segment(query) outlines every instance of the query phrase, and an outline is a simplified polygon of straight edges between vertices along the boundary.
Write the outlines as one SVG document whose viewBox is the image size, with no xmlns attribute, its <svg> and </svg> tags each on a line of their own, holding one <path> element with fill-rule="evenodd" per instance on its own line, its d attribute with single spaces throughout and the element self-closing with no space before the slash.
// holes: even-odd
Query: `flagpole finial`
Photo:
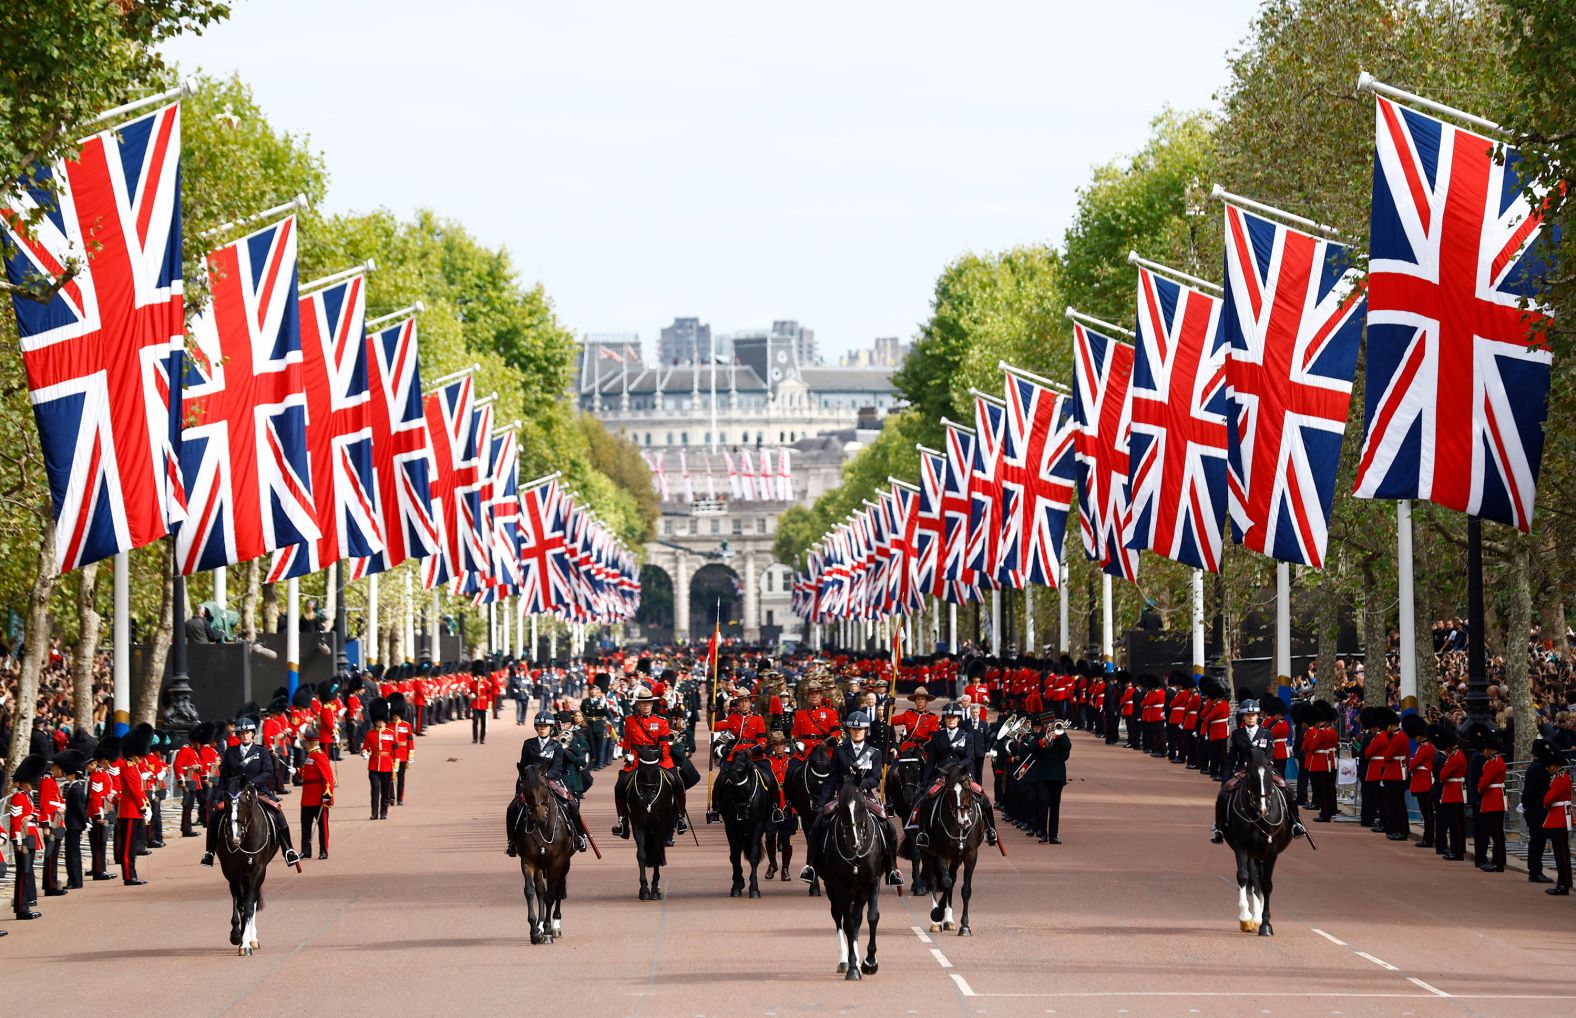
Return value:
<svg viewBox="0 0 1576 1018">
<path fill-rule="evenodd" d="M 1220 185 L 1217 183 L 1212 185 L 1211 191 L 1209 196 L 1210 200 L 1222 200 L 1226 193 Z"/>
<path fill-rule="evenodd" d="M 1361 71 L 1358 77 L 1356 87 L 1356 94 L 1360 95 L 1373 92 L 1376 80 L 1370 72 L 1365 71 Z"/>
<path fill-rule="evenodd" d="M 1127 264 L 1132 265 L 1136 265 L 1140 263 L 1141 259 L 1136 250 L 1130 250 L 1127 257 Z"/>
</svg>

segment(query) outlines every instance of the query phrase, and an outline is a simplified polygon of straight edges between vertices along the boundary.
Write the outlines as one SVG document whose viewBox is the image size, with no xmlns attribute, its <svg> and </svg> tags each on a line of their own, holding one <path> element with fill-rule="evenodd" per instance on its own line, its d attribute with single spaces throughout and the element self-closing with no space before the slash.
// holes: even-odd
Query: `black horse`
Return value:
<svg viewBox="0 0 1576 1018">
<path fill-rule="evenodd" d="M 1239 893 L 1239 927 L 1242 932 L 1273 936 L 1270 918 L 1270 898 L 1273 887 L 1273 873 L 1277 857 L 1292 841 L 1292 820 L 1283 789 L 1273 780 L 1274 768 L 1270 755 L 1255 747 L 1248 769 L 1234 790 L 1221 793 L 1225 798 L 1225 822 L 1222 828 L 1226 842 L 1235 852 Z"/>
<path fill-rule="evenodd" d="M 831 754 L 825 742 L 817 742 L 810 751 L 806 759 L 789 775 L 785 792 L 787 800 L 793 812 L 797 815 L 806 836 L 807 848 L 811 837 L 811 827 L 816 817 L 815 806 L 823 783 L 831 777 Z M 819 879 L 809 884 L 808 896 L 821 896 Z"/>
<path fill-rule="evenodd" d="M 761 898 L 758 881 L 758 871 L 763 852 L 763 835 L 777 805 L 778 791 L 776 782 L 769 772 L 758 766 L 744 753 L 723 761 L 714 788 L 714 806 L 721 815 L 727 836 L 732 870 L 731 897 L 741 897 L 745 886 L 742 867 L 743 858 L 747 857 L 750 865 L 748 898 Z"/>
<path fill-rule="evenodd" d="M 259 800 L 257 790 L 249 785 L 237 794 L 232 794 L 228 809 L 224 813 L 214 815 L 211 822 L 222 824 L 217 844 L 216 857 L 232 895 L 231 944 L 238 947 L 238 956 L 251 956 L 259 946 L 255 914 L 263 908 L 262 890 L 268 865 L 280 848 L 265 808 Z"/>
<path fill-rule="evenodd" d="M 972 879 L 984 833 L 983 809 L 973 789 L 971 769 L 965 764 L 953 764 L 940 769 L 941 788 L 935 797 L 922 806 L 918 820 L 920 837 L 913 839 L 922 845 L 918 851 L 922 866 L 922 879 L 932 888 L 931 931 L 956 930 L 959 936 L 972 936 L 969 920 L 969 907 L 972 891 Z M 955 922 L 953 912 L 953 896 L 960 866 L 963 871 L 961 893 L 962 915 Z"/>
<path fill-rule="evenodd" d="M 549 944 L 562 935 L 561 905 L 566 893 L 567 876 L 576 848 L 576 832 L 564 809 L 540 772 L 538 764 L 520 766 L 519 790 L 515 802 L 518 808 L 517 818 L 510 832 L 510 839 L 520 862 L 530 925 L 530 940 L 533 945 Z"/>
<path fill-rule="evenodd" d="M 660 869 L 666 862 L 666 844 L 676 828 L 676 796 L 674 784 L 678 778 L 661 767 L 661 752 L 657 747 L 642 746 L 626 792 L 626 802 L 631 834 L 635 844 L 640 875 L 639 901 L 661 900 Z"/>
<path fill-rule="evenodd" d="M 837 971 L 850 980 L 862 979 L 861 973 L 874 974 L 878 969 L 876 942 L 879 919 L 878 894 L 881 880 L 893 866 L 882 825 L 886 822 L 872 815 L 855 776 L 851 775 L 844 781 L 833 811 L 822 818 L 815 836 L 825 838 L 817 867 L 819 879 L 825 883 L 832 918 L 838 932 L 840 959 Z M 859 928 L 867 914 L 869 929 L 868 951 L 863 961 L 859 961 Z"/>
<path fill-rule="evenodd" d="M 887 771 L 885 782 L 885 796 L 892 816 L 901 821 L 906 820 L 923 795 L 923 761 L 916 756 L 902 756 Z M 920 857 L 912 838 L 904 838 L 899 855 L 911 863 L 911 890 L 914 895 L 925 895 L 928 890 L 923 876 Z"/>
</svg>

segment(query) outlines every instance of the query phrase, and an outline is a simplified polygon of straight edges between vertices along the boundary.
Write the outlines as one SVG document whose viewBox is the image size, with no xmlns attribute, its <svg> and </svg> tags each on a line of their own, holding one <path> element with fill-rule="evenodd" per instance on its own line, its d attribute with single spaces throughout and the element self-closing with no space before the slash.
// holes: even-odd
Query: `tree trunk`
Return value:
<svg viewBox="0 0 1576 1018">
<path fill-rule="evenodd" d="M 1363 702 L 1365 706 L 1382 706 L 1386 704 L 1386 668 L 1388 644 L 1388 633 L 1386 604 L 1387 592 L 1381 591 L 1372 567 L 1365 567 L 1363 571 L 1365 584 L 1362 611 L 1365 676 Z"/>
<path fill-rule="evenodd" d="M 260 559 L 253 559 L 246 563 L 246 583 L 244 599 L 240 611 L 240 622 L 243 639 L 256 641 L 257 635 L 257 624 L 258 620 L 257 605 L 261 578 Z"/>
<path fill-rule="evenodd" d="M 276 633 L 279 629 L 279 620 L 282 610 L 276 583 L 262 584 L 261 591 L 261 606 L 264 630 L 269 633 Z"/>
<path fill-rule="evenodd" d="M 1515 717 L 1515 745 L 1505 749 L 1512 752 L 1512 761 L 1526 761 L 1530 759 L 1530 747 L 1537 735 L 1536 724 L 1537 715 L 1532 696 L 1529 673 L 1529 659 L 1526 650 L 1527 637 L 1532 618 L 1531 574 L 1531 537 L 1513 532 L 1508 539 L 1510 543 L 1510 601 L 1507 619 L 1507 639 L 1505 647 L 1505 680 Z"/>
<path fill-rule="evenodd" d="M 133 700 L 133 724 L 144 723 L 157 724 L 159 701 L 174 626 L 176 609 L 174 601 L 174 536 L 166 540 L 163 559 L 161 608 L 158 623 L 146 649 L 143 672 L 137 679 Z"/>
<path fill-rule="evenodd" d="M 1541 598 L 1541 630 L 1543 639 L 1550 642 L 1552 651 L 1563 661 L 1569 651 L 1569 642 L 1567 638 L 1567 623 L 1562 583 L 1563 578 L 1555 522 L 1546 515 L 1541 523 L 1542 535 L 1542 557 L 1547 584 Z"/>
<path fill-rule="evenodd" d="M 1340 628 L 1340 612 L 1342 600 L 1333 572 L 1328 569 L 1322 574 L 1317 605 L 1317 636 L 1318 640 L 1317 669 L 1320 684 L 1313 691 L 1315 698 L 1331 701 Z"/>
<path fill-rule="evenodd" d="M 79 629 L 79 639 L 73 655 L 72 667 L 74 731 L 90 731 L 93 723 L 93 680 L 102 628 L 102 616 L 97 612 L 95 603 L 96 581 L 99 564 L 95 562 L 79 568 L 76 604 Z"/>
<path fill-rule="evenodd" d="M 50 635 L 49 602 L 58 579 L 55 562 L 55 525 L 51 509 L 46 506 L 43 515 L 43 525 L 35 576 L 30 593 L 24 633 L 23 654 L 17 688 L 13 730 L 6 758 L 11 765 L 0 779 L 0 797 L 9 791 L 10 772 L 29 752 L 34 718 L 36 713 L 40 678 L 48 658 Z"/>
</svg>

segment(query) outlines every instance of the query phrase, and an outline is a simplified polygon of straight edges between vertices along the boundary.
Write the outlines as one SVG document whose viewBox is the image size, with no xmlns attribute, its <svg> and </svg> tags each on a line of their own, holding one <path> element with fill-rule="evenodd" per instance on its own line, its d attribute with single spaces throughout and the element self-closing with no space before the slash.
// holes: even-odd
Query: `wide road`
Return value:
<svg viewBox="0 0 1576 1018">
<path fill-rule="evenodd" d="M 0 998 L 7 1012 L 113 998 L 171 1016 L 240 1013 L 423 1014 L 772 1015 L 807 1013 L 1011 1015 L 1518 1015 L 1569 1012 L 1576 1004 L 1576 899 L 1550 899 L 1518 873 L 1489 875 L 1347 825 L 1315 825 L 1318 851 L 1295 845 L 1277 872 L 1274 939 L 1240 934 L 1230 854 L 1207 843 L 1212 787 L 1192 772 L 1075 733 L 1060 846 L 1039 846 L 1008 828 L 1006 859 L 991 851 L 975 883 L 972 939 L 928 933 L 925 903 L 883 896 L 879 974 L 854 984 L 835 976 L 836 945 L 824 899 L 809 899 L 798 881 L 767 885 L 764 900 L 730 899 L 722 829 L 699 824 L 700 848 L 687 836 L 671 854 L 663 902 L 639 903 L 632 847 L 610 837 L 612 771 L 600 773 L 585 810 L 606 858 L 576 857 L 561 940 L 531 948 L 518 866 L 503 854 L 502 820 L 523 730 L 505 718 L 485 746 L 471 745 L 468 726 L 445 724 L 420 740 L 407 803 L 381 823 L 366 820 L 367 789 L 359 756 L 344 760 L 330 861 L 309 861 L 300 876 L 276 862 L 269 874 L 257 956 L 239 959 L 228 942 L 229 901 L 218 872 L 197 866 L 201 841 L 175 838 L 142 864 L 145 888 L 94 882 L 64 898 L 41 898 L 42 920 L 19 924 L 0 912 Z M 703 786 L 690 806 L 701 817 Z"/>
</svg>

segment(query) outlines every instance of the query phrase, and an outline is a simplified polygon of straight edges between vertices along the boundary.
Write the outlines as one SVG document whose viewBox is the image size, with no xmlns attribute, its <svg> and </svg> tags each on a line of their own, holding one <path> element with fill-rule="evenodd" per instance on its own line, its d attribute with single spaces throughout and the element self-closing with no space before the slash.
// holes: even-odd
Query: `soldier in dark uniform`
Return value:
<svg viewBox="0 0 1576 1018">
<path fill-rule="evenodd" d="M 516 854 L 513 842 L 513 834 L 524 808 L 524 803 L 519 793 L 523 790 L 523 776 L 527 767 L 534 764 L 548 787 L 561 802 L 577 840 L 577 851 L 587 851 L 588 845 L 579 816 L 578 803 L 565 785 L 563 779 L 568 763 L 565 747 L 553 735 L 556 719 L 545 710 L 538 713 L 534 722 L 536 736 L 523 741 L 518 768 L 517 793 L 506 812 L 506 824 L 507 854 L 513 858 Z"/>
<path fill-rule="evenodd" d="M 80 889 L 83 885 L 83 874 L 81 850 L 82 835 L 88 828 L 86 767 L 88 758 L 82 750 L 68 749 L 56 755 L 51 763 L 63 774 L 62 790 L 66 805 L 64 820 L 65 843 L 63 852 L 67 875 L 66 889 Z"/>
<path fill-rule="evenodd" d="M 1021 782 L 1030 806 L 1028 813 L 1029 836 L 1036 836 L 1040 844 L 1061 844 L 1059 837 L 1059 819 L 1061 798 L 1067 779 L 1066 762 L 1070 756 L 1071 742 L 1065 731 L 1046 732 L 1046 723 L 1050 715 L 1042 714 L 1033 719 L 1031 732 L 1023 738 L 1020 750 L 1024 755 L 1026 767 Z"/>
<path fill-rule="evenodd" d="M 258 791 L 258 797 L 283 849 L 285 862 L 293 867 L 300 862 L 300 856 L 293 847 L 289 825 L 279 805 L 270 795 L 276 779 L 274 754 L 255 744 L 258 723 L 252 717 L 241 717 L 236 724 L 236 733 L 241 742 L 227 748 L 222 758 L 217 784 L 222 793 L 215 804 L 215 816 L 210 819 L 205 853 L 199 862 L 206 866 L 213 866 L 221 820 L 218 814 L 229 807 L 229 797 L 250 785 Z"/>
<path fill-rule="evenodd" d="M 867 739 L 871 720 L 861 711 L 853 711 L 844 721 L 846 736 L 839 741 L 832 755 L 830 777 L 822 783 L 816 805 L 816 814 L 811 824 L 807 862 L 800 872 L 800 878 L 812 884 L 816 881 L 815 866 L 820 854 L 825 828 L 824 820 L 828 808 L 839 795 L 848 776 L 856 777 L 867 807 L 876 820 L 886 845 L 888 858 L 893 864 L 886 877 L 887 884 L 900 887 L 903 882 L 902 874 L 896 867 L 897 858 L 895 833 L 877 798 L 882 766 L 880 753 Z"/>
<path fill-rule="evenodd" d="M 962 722 L 967 712 L 958 702 L 950 702 L 942 710 L 942 727 L 931 736 L 925 747 L 925 761 L 922 773 L 922 785 L 927 790 L 908 818 L 908 827 L 916 828 L 921 809 L 940 792 L 940 773 L 944 768 L 962 763 L 971 777 L 982 762 L 986 748 L 979 733 L 964 728 Z M 998 840 L 994 807 L 978 781 L 973 781 L 974 791 L 981 802 L 986 825 L 986 841 L 993 846 Z"/>
<path fill-rule="evenodd" d="M 595 674 L 592 686 L 579 706 L 585 721 L 585 736 L 590 752 L 590 769 L 594 771 L 602 768 L 605 755 L 609 711 L 604 692 L 610 680 L 608 674 L 604 672 Z"/>
<path fill-rule="evenodd" d="M 1262 751 L 1273 765 L 1274 747 L 1274 734 L 1269 726 L 1260 724 L 1260 706 L 1256 699 L 1243 699 L 1238 706 L 1239 725 L 1229 737 L 1224 773 L 1229 776 L 1222 784 L 1217 798 L 1215 823 L 1211 835 L 1211 842 L 1217 844 L 1223 842 L 1228 802 L 1252 763 L 1254 750 Z M 1290 812 L 1294 837 L 1302 837 L 1306 832 L 1301 822 L 1294 796 L 1290 792 L 1284 778 L 1272 767 L 1270 773 L 1273 781 L 1282 791 Z"/>
<path fill-rule="evenodd" d="M 1550 784 L 1550 765 L 1559 760 L 1559 751 L 1545 739 L 1534 740 L 1531 750 L 1532 761 L 1528 766 L 1523 779 L 1521 800 L 1528 836 L 1527 870 L 1529 883 L 1554 883 L 1543 871 L 1543 861 L 1548 842 L 1548 832 L 1543 828 L 1547 810 L 1543 803 Z"/>
</svg>

